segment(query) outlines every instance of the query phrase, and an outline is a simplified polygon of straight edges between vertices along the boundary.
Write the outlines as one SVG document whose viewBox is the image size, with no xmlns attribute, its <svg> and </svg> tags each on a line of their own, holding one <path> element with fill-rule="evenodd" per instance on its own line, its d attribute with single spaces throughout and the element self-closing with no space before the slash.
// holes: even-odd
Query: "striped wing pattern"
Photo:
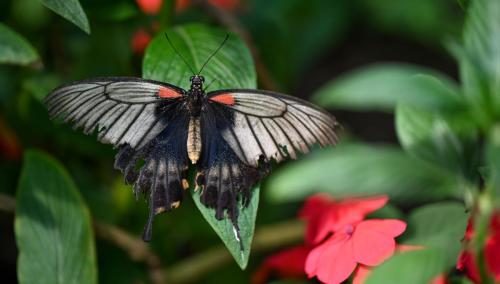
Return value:
<svg viewBox="0 0 500 284">
<path fill-rule="evenodd" d="M 52 92 L 45 100 L 52 118 L 62 118 L 66 122 L 71 122 L 74 128 L 83 128 L 85 134 L 93 133 L 97 129 L 99 141 L 117 146 L 125 144 L 129 144 L 132 148 L 141 148 L 159 134 L 166 126 L 167 122 L 157 112 L 159 102 L 164 104 L 167 100 L 159 97 L 159 89 L 169 89 L 181 94 L 182 90 L 173 86 L 153 81 L 124 77 L 110 77 L 81 81 L 60 87 Z"/>
<path fill-rule="evenodd" d="M 322 147 L 335 144 L 339 141 L 335 129 L 339 126 L 334 117 L 303 100 L 286 95 L 264 91 L 252 90 L 222 90 L 208 94 L 208 98 L 228 94 L 234 98 L 234 105 L 211 103 L 211 105 L 217 107 L 220 115 L 225 115 L 227 120 L 231 120 L 230 127 L 219 127 L 224 138 L 239 158 L 247 164 L 256 167 L 262 157 L 267 161 L 274 160 L 279 163 L 289 156 L 296 160 L 298 153 L 307 153 L 312 145 L 318 144 Z M 221 108 L 231 109 L 229 113 Z"/>
</svg>

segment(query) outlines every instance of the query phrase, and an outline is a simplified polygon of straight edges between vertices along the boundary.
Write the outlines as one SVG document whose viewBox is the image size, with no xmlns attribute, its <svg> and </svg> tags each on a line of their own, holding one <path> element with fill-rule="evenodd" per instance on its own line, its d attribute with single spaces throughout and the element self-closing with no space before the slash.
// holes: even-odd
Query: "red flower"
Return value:
<svg viewBox="0 0 500 284">
<path fill-rule="evenodd" d="M 147 47 L 151 40 L 152 39 L 150 34 L 146 31 L 142 29 L 136 31 L 132 37 L 131 42 L 132 49 L 134 53 L 138 55 L 142 55 Z"/>
<path fill-rule="evenodd" d="M 495 213 L 490 220 L 490 231 L 484 248 L 487 270 L 493 277 L 496 281 L 500 281 L 500 263 L 499 259 L 500 253 L 500 213 Z M 464 271 L 471 280 L 475 283 L 481 283 L 481 280 L 475 258 L 475 252 L 466 249 L 461 252 L 457 264 L 457 269 Z M 472 217 L 468 223 L 464 238 L 465 245 L 467 246 L 470 241 L 474 236 L 474 231 Z"/>
<path fill-rule="evenodd" d="M 308 221 L 305 238 L 307 244 L 317 244 L 324 240 L 328 235 L 337 231 L 349 224 L 355 223 L 363 220 L 365 216 L 383 207 L 388 201 L 388 197 L 384 196 L 360 199 L 346 199 L 336 202 L 328 196 L 323 194 L 317 194 L 308 199 L 299 214 L 300 217 Z"/>
<path fill-rule="evenodd" d="M 137 3 L 142 12 L 146 14 L 155 15 L 159 13 L 163 4 L 163 0 L 136 0 Z"/>
<path fill-rule="evenodd" d="M 340 283 L 348 278 L 355 269 L 358 264 L 373 266 L 378 265 L 393 255 L 396 245 L 394 238 L 402 234 L 406 228 L 406 224 L 399 220 L 388 219 L 384 220 L 376 219 L 372 219 L 353 224 L 346 225 L 323 243 L 314 248 L 309 254 L 306 261 L 305 269 L 308 276 L 313 277 L 315 276 L 322 282 L 331 284 Z"/>
<path fill-rule="evenodd" d="M 353 280 L 352 284 L 364 284 L 367 278 L 371 273 L 373 269 L 374 268 L 369 266 L 363 265 L 359 265 L 354 274 Z M 420 246 L 404 245 L 397 245 L 396 250 L 396 252 L 402 253 L 401 252 L 416 250 L 424 248 Z M 429 282 L 429 284 L 447 284 L 446 276 L 444 274 L 440 274 L 440 275 L 436 277 Z"/>
<path fill-rule="evenodd" d="M 304 267 L 307 255 L 311 248 L 301 245 L 277 253 L 267 258 L 254 274 L 252 278 L 252 283 L 257 284 L 263 284 L 273 275 L 277 276 L 281 279 L 299 279 L 305 277 Z"/>
<path fill-rule="evenodd" d="M 0 154 L 7 159 L 16 161 L 21 159 L 22 153 L 22 149 L 18 138 L 12 130 L 0 116 Z"/>
</svg>

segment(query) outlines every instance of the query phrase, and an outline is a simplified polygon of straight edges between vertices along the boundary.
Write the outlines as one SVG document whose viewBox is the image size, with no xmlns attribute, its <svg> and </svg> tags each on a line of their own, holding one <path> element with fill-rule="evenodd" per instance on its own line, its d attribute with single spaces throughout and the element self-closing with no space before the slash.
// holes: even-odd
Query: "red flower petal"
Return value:
<svg viewBox="0 0 500 284">
<path fill-rule="evenodd" d="M 137 30 L 132 37 L 131 41 L 132 49 L 135 54 L 142 55 L 147 47 L 151 40 L 151 36 L 144 30 Z"/>
<path fill-rule="evenodd" d="M 176 0 L 176 4 L 175 8 L 177 12 L 181 12 L 187 9 L 191 4 L 191 0 Z"/>
<path fill-rule="evenodd" d="M 139 7 L 143 13 L 148 14 L 154 15 L 159 13 L 163 4 L 163 0 L 136 0 L 137 3 Z"/>
<path fill-rule="evenodd" d="M 396 247 L 396 244 L 394 238 L 404 232 L 406 225 L 404 222 L 397 220 L 368 220 L 362 222 L 357 225 L 352 236 L 353 248 L 355 259 L 358 262 L 365 265 L 374 266 L 381 264 L 385 260 L 393 255 Z"/>
<path fill-rule="evenodd" d="M 485 247 L 485 254 L 486 262 L 488 267 L 488 271 L 493 275 L 496 281 L 500 281 L 500 232 L 496 231 L 496 235 L 491 236 L 488 240 Z"/>
<path fill-rule="evenodd" d="M 342 234 L 336 234 L 320 245 L 311 251 L 307 258 L 305 269 L 309 277 L 313 277 L 315 276 L 322 282 L 332 284 L 340 283 L 348 278 L 351 273 L 353 272 L 357 265 L 354 259 L 351 246 L 348 235 Z"/>
<path fill-rule="evenodd" d="M 299 213 L 300 217 L 308 221 L 305 238 L 307 244 L 317 244 L 324 240 L 330 234 L 340 230 L 346 225 L 358 222 L 363 220 L 365 216 L 382 207 L 388 202 L 388 197 L 384 196 L 367 198 L 357 198 L 347 199 L 337 203 L 326 194 L 318 194 L 309 198 Z"/>
<path fill-rule="evenodd" d="M 302 245 L 302 246 L 293 247 L 279 252 L 268 257 L 252 276 L 252 283 L 257 284 L 262 284 L 267 282 L 271 275 L 276 275 L 282 278 L 300 278 L 306 276 L 304 269 L 306 258 L 311 248 Z"/>
</svg>

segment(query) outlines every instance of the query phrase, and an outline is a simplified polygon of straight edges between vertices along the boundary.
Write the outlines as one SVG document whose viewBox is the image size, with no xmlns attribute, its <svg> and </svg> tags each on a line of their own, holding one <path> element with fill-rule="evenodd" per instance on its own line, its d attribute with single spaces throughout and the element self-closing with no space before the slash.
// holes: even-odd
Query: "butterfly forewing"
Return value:
<svg viewBox="0 0 500 284">
<path fill-rule="evenodd" d="M 135 78 L 119 77 L 113 77 L 81 81 L 60 87 L 51 93 L 46 99 L 50 116 L 62 118 L 66 122 L 72 122 L 75 128 L 83 128 L 86 135 L 98 129 L 98 139 L 102 142 L 112 144 L 116 146 L 127 144 L 134 148 L 140 148 L 160 133 L 166 126 L 168 122 L 160 114 L 158 110 L 158 104 L 165 104 L 164 110 L 168 108 L 168 99 L 175 99 L 182 96 L 183 90 L 174 86 L 158 82 Z"/>
<path fill-rule="evenodd" d="M 271 92 L 255 90 L 236 90 L 216 91 L 208 94 L 208 100 L 218 113 L 231 122 L 229 127 L 222 128 L 222 135 L 240 159 L 252 166 L 257 166 L 260 158 L 264 157 L 266 161 L 273 160 L 279 162 L 285 159 L 288 155 L 292 158 L 296 158 L 298 153 L 307 153 L 312 145 L 317 144 L 321 146 L 333 145 L 339 140 L 336 131 L 338 124 L 332 116 L 307 102 L 290 96 Z"/>
</svg>

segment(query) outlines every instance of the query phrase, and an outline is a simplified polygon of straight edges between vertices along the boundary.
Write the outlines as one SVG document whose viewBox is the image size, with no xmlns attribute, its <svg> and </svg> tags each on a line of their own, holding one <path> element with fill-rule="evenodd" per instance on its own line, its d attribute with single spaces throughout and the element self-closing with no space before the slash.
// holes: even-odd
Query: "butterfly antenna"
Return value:
<svg viewBox="0 0 500 284">
<path fill-rule="evenodd" d="M 213 80 L 208 84 L 207 85 L 204 90 L 205 91 L 215 82 L 219 80 L 217 78 Z"/>
<path fill-rule="evenodd" d="M 167 33 L 165 33 L 167 40 L 174 51 L 184 62 L 188 67 L 194 76 L 195 73 L 196 74 L 191 66 L 178 50 L 175 47 L 169 37 Z"/>
<path fill-rule="evenodd" d="M 226 36 L 224 40 L 223 40 L 219 46 L 209 57 L 205 62 L 201 68 L 197 75 L 200 75 L 203 70 L 210 60 L 217 54 L 227 41 L 229 37 L 229 34 L 226 34 Z"/>
</svg>

